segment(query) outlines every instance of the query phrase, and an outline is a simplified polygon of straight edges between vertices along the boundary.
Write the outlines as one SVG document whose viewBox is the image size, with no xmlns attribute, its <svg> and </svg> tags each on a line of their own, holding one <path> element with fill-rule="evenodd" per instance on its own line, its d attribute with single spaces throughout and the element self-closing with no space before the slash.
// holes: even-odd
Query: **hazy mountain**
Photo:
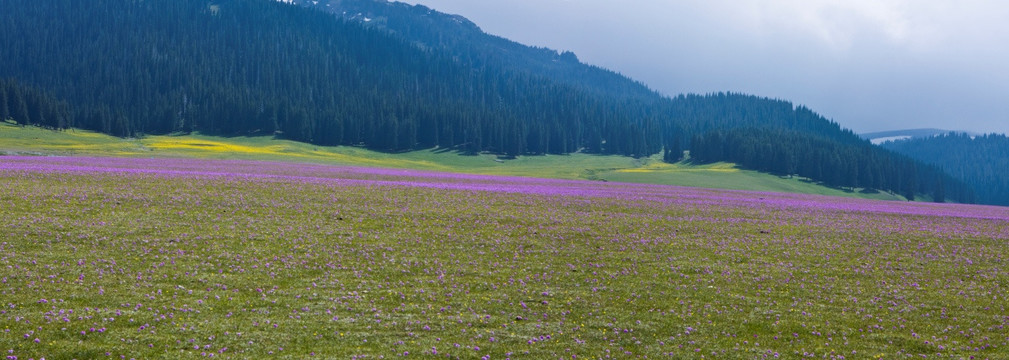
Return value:
<svg viewBox="0 0 1009 360">
<path fill-rule="evenodd" d="M 983 135 L 978 133 L 965 131 L 956 131 L 937 129 L 928 128 L 924 129 L 915 129 L 895 130 L 860 134 L 859 136 L 877 145 L 887 142 L 903 140 L 928 138 L 950 134 L 966 134 L 970 136 L 976 136 Z"/>
<path fill-rule="evenodd" d="M 870 141 L 874 144 L 878 144 L 889 141 L 903 140 L 917 138 L 923 138 L 946 134 L 952 132 L 948 130 L 935 129 L 929 128 L 927 129 L 909 129 L 885 131 L 879 132 L 865 133 L 858 135 L 863 138 Z"/>
</svg>

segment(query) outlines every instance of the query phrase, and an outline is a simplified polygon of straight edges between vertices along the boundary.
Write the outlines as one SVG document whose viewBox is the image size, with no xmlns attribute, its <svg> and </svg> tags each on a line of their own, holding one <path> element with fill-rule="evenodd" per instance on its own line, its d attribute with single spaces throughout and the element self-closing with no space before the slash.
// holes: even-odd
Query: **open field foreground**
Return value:
<svg viewBox="0 0 1009 360">
<path fill-rule="evenodd" d="M 29 157 L 0 157 L 0 350 L 7 359 L 254 358 L 456 358 L 463 359 L 700 358 L 889 359 L 908 358 L 1009 358 L 1009 263 L 1009 208 L 877 201 L 812 196 L 562 180 L 553 180 L 246 161 Z"/>
</svg>

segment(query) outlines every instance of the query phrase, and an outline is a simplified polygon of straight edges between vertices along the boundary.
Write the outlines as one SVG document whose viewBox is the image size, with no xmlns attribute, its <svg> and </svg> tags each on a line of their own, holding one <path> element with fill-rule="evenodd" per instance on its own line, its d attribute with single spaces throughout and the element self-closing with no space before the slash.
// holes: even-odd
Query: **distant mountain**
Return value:
<svg viewBox="0 0 1009 360">
<path fill-rule="evenodd" d="M 28 2 L 0 1 L 0 50 L 0 79 L 13 78 L 21 89 L 34 89 L 67 104 L 56 107 L 69 114 L 54 127 L 81 127 L 119 136 L 198 132 L 220 135 L 272 135 L 315 144 L 365 146 L 385 152 L 437 147 L 472 153 L 488 152 L 509 156 L 582 152 L 644 157 L 661 152 L 667 161 L 679 160 L 696 139 L 705 139 L 705 161 L 751 159 L 742 165 L 763 169 L 764 153 L 773 152 L 773 159 L 801 159 L 808 148 L 792 144 L 821 144 L 830 150 L 819 154 L 831 164 L 844 164 L 837 173 L 812 172 L 811 178 L 841 187 L 874 187 L 910 195 L 934 192 L 956 201 L 971 201 L 961 184 L 929 166 L 883 150 L 807 108 L 786 101 L 732 93 L 666 97 L 616 73 L 580 63 L 574 54 L 529 47 L 484 33 L 468 20 L 417 6 L 370 0 L 320 1 L 311 5 L 330 8 L 330 14 L 275 0 L 36 0 Z M 887 175 L 862 183 L 854 171 Z M 787 143 L 766 134 L 787 134 Z"/>
<path fill-rule="evenodd" d="M 874 144 L 878 144 L 889 141 L 901 140 L 917 138 L 923 138 L 946 134 L 952 131 L 937 129 L 927 128 L 925 129 L 915 129 L 895 130 L 860 134 L 859 136 L 870 141 Z"/>
<path fill-rule="evenodd" d="M 1001 134 L 975 135 L 964 133 L 952 133 L 941 135 L 924 137 L 883 143 L 883 147 L 927 163 L 941 167 L 950 174 L 971 186 L 975 192 L 979 203 L 998 205 L 1009 205 L 1009 138 Z"/>
<path fill-rule="evenodd" d="M 982 134 L 964 131 L 956 131 L 928 128 L 923 129 L 917 129 L 895 130 L 860 134 L 859 136 L 877 145 L 891 141 L 895 141 L 913 139 L 931 138 L 932 137 L 950 134 L 966 134 L 972 136 L 977 136 Z"/>
</svg>

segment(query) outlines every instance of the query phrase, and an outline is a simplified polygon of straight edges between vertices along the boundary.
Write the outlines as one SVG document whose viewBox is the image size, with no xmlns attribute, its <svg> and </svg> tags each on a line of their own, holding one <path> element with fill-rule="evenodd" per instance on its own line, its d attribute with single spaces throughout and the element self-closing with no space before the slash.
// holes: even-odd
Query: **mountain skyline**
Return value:
<svg viewBox="0 0 1009 360">
<path fill-rule="evenodd" d="M 979 132 L 1009 133 L 1009 71 L 1000 65 L 1009 59 L 1009 50 L 995 45 L 1009 34 L 1009 29 L 1000 21 L 1009 15 L 1009 4 L 987 1 L 968 1 L 951 4 L 934 1 L 811 1 L 761 0 L 700 2 L 641 0 L 614 6 L 612 2 L 593 0 L 518 0 L 505 3 L 450 0 L 411 0 L 406 3 L 425 5 L 439 11 L 465 16 L 489 33 L 527 44 L 576 53 L 582 61 L 613 70 L 642 82 L 665 95 L 733 91 L 789 100 L 809 107 L 857 132 L 867 132 L 930 127 Z"/>
</svg>

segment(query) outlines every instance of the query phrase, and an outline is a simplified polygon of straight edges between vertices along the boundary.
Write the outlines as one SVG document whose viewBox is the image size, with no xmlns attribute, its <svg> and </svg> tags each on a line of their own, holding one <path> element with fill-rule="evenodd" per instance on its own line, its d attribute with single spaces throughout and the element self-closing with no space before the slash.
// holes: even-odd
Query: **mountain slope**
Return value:
<svg viewBox="0 0 1009 360">
<path fill-rule="evenodd" d="M 69 0 L 41 0 L 17 6 L 10 2 L 0 2 L 0 17 L 11 30 L 0 33 L 0 44 L 11 56 L 0 57 L 0 78 L 11 77 L 67 100 L 76 110 L 75 125 L 121 136 L 195 131 L 225 135 L 264 134 L 320 144 L 364 145 L 378 149 L 399 150 L 437 146 L 515 155 L 577 152 L 646 156 L 663 150 L 676 155 L 695 133 L 723 127 L 749 126 L 796 127 L 828 137 L 851 137 L 834 124 L 805 109 L 794 110 L 790 103 L 733 94 L 663 98 L 626 79 L 618 80 L 649 96 L 606 96 L 520 69 L 510 57 L 497 59 L 493 53 L 472 56 L 495 60 L 477 64 L 450 52 L 427 49 L 387 31 L 334 19 L 321 13 L 269 0 L 173 1 L 96 0 L 85 4 Z"/>
<path fill-rule="evenodd" d="M 618 97 L 638 97 L 656 100 L 661 97 L 643 84 L 609 70 L 582 63 L 574 53 L 527 46 L 501 37 L 485 33 L 474 23 L 462 16 L 441 13 L 425 6 L 379 0 L 294 0 L 293 3 L 329 12 L 349 21 L 359 22 L 363 25 L 388 31 L 418 46 L 431 49 L 448 54 L 464 65 L 476 68 L 492 67 L 509 71 L 525 72 L 602 95 Z"/>
<path fill-rule="evenodd" d="M 925 165 L 909 157 L 894 154 L 884 149 L 859 143 L 846 143 L 810 136 L 796 131 L 753 128 L 712 132 L 694 139 L 691 143 L 691 156 L 701 163 L 720 161 L 734 162 L 751 169 L 785 175 L 793 174 L 819 180 L 829 186 L 854 188 L 885 189 L 899 193 L 911 200 L 923 193 L 930 195 L 933 201 L 944 202 L 948 198 L 962 201 L 973 202 L 974 192 L 967 186 L 935 166 Z"/>
<path fill-rule="evenodd" d="M 952 133 L 944 135 L 883 143 L 883 147 L 906 155 L 921 161 L 939 166 L 955 177 L 962 180 L 973 188 L 977 195 L 977 202 L 985 204 L 1000 205 L 1009 205 L 1009 137 L 999 134 L 976 136 L 964 133 Z"/>
<path fill-rule="evenodd" d="M 642 116 L 649 105 L 634 99 L 612 99 L 528 73 L 513 72 L 491 66 L 473 68 L 444 53 L 421 48 L 386 32 L 335 19 L 319 12 L 267 0 L 227 0 L 208 3 L 196 0 L 156 1 L 98 0 L 85 3 L 67 0 L 42 0 L 16 6 L 11 2 L 0 2 L 0 17 L 11 29 L 0 34 L 0 46 L 12 55 L 0 58 L 0 77 L 13 77 L 67 99 L 77 110 L 76 125 L 120 136 L 196 131 L 226 135 L 251 134 L 277 134 L 284 138 L 321 144 L 363 145 L 384 150 L 400 150 L 435 146 L 512 154 L 570 153 L 586 148 L 593 152 L 645 156 L 662 150 L 661 128 L 656 117 Z"/>
<path fill-rule="evenodd" d="M 0 2 L 0 22 L 7 27 L 0 34 L 0 46 L 8 56 L 0 56 L 0 78 L 11 78 L 67 101 L 74 115 L 65 123 L 120 136 L 198 132 L 217 135 L 265 135 L 323 145 L 361 145 L 388 152 L 434 147 L 509 155 L 589 153 L 646 157 L 661 152 L 667 162 L 677 162 L 694 138 L 718 131 L 755 128 L 793 131 L 799 136 L 851 145 L 844 157 L 864 162 L 871 145 L 850 131 L 804 107 L 783 101 L 738 94 L 685 95 L 667 99 L 618 74 L 580 64 L 574 56 L 531 48 L 487 35 L 468 22 L 423 8 L 344 0 L 346 4 L 374 5 L 376 9 L 400 9 L 383 16 L 387 25 L 377 27 L 378 20 L 338 19 L 328 14 L 270 0 L 92 0 L 38 0 L 26 3 Z M 935 184 L 940 175 L 921 167 L 909 172 L 919 192 L 933 192 L 919 184 Z M 901 191 L 893 182 L 880 189 Z"/>
<path fill-rule="evenodd" d="M 951 133 L 953 131 L 938 129 L 927 128 L 925 129 L 917 129 L 895 130 L 860 134 L 858 135 L 874 144 L 879 144 L 890 141 L 894 141 L 910 139 L 927 138 Z"/>
</svg>

